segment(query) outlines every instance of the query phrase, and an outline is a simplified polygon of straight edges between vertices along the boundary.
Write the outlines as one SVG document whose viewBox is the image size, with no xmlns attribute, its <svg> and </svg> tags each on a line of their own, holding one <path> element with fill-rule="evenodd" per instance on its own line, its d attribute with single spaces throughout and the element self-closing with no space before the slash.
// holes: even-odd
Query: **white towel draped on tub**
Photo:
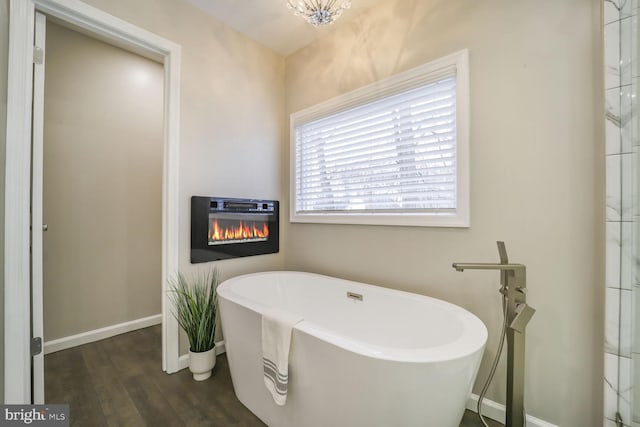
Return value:
<svg viewBox="0 0 640 427">
<path fill-rule="evenodd" d="M 262 316 L 262 342 L 264 381 L 267 388 L 272 395 L 276 404 L 282 406 L 286 403 L 288 383 L 288 363 L 291 339 L 293 326 L 303 320 L 301 316 L 281 310 L 273 309 L 267 309 Z"/>
</svg>

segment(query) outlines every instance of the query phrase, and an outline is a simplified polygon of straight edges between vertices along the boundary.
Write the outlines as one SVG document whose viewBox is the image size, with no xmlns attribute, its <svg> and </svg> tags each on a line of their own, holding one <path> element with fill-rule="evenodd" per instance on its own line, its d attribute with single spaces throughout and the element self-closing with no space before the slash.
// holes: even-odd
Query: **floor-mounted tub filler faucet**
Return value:
<svg viewBox="0 0 640 427">
<path fill-rule="evenodd" d="M 493 364 L 489 378 L 480 396 L 478 407 L 478 412 L 484 425 L 480 409 L 482 399 L 497 365 L 499 359 L 506 329 L 507 345 L 507 378 L 506 427 L 523 427 L 525 423 L 524 396 L 525 346 L 525 328 L 536 310 L 526 304 L 526 265 L 509 263 L 504 242 L 498 240 L 497 244 L 500 258 L 500 264 L 488 263 L 453 263 L 453 268 L 461 272 L 466 269 L 499 270 L 501 287 L 500 292 L 503 296 L 504 316 L 504 326 L 499 349 Z"/>
</svg>

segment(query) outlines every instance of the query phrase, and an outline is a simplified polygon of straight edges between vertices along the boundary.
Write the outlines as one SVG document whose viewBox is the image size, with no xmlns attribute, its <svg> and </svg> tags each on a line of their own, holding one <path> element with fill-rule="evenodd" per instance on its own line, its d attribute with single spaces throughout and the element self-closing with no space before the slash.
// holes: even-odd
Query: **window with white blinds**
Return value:
<svg viewBox="0 0 640 427">
<path fill-rule="evenodd" d="M 460 169 L 468 168 L 468 87 L 467 52 L 463 51 L 411 70 L 291 116 L 292 156 L 291 221 L 296 222 L 322 222 L 395 225 L 468 226 L 468 172 Z"/>
</svg>

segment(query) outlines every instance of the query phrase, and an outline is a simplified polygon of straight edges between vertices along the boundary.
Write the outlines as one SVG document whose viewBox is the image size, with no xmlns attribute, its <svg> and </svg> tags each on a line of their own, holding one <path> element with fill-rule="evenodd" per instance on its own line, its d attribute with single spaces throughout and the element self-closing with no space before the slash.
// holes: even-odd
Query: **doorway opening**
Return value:
<svg viewBox="0 0 640 427">
<path fill-rule="evenodd" d="M 33 205 L 42 204 L 43 231 L 42 236 L 42 263 L 43 347 L 45 355 L 133 330 L 161 323 L 162 199 L 163 65 L 78 32 L 38 13 L 36 17 L 36 37 L 42 20 L 45 36 L 42 64 L 44 71 L 44 95 L 39 86 L 34 87 L 34 100 L 44 96 L 43 141 L 33 146 L 33 157 L 43 157 L 41 162 L 33 162 L 34 178 L 42 176 L 42 194 L 33 191 Z M 50 369 L 49 357 L 45 357 L 45 390 L 52 390 L 51 385 L 60 379 Z M 34 171 L 42 165 L 42 173 Z"/>
<path fill-rule="evenodd" d="M 65 0 L 10 0 L 10 20 L 7 125 L 5 240 L 12 250 L 5 252 L 5 340 L 13 344 L 5 347 L 5 403 L 43 403 L 43 353 L 31 357 L 32 325 L 34 338 L 42 337 L 42 297 L 42 288 L 37 289 L 35 277 L 42 272 L 31 260 L 30 204 L 31 176 L 32 106 L 34 113 L 43 107 L 36 101 L 32 104 L 33 82 L 35 12 L 41 12 L 111 44 L 163 63 L 164 79 L 162 170 L 162 271 L 161 275 L 162 335 L 162 369 L 168 373 L 176 372 L 180 368 L 178 348 L 178 326 L 169 309 L 167 278 L 178 270 L 178 200 L 180 47 L 176 44 L 82 3 Z M 31 293 L 40 295 L 40 300 L 35 296 L 31 306 Z"/>
</svg>

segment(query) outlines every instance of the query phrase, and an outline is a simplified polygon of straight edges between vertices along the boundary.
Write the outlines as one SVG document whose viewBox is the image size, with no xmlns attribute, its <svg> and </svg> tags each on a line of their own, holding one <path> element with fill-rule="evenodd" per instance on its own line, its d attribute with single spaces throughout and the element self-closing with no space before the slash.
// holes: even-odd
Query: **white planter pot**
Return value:
<svg viewBox="0 0 640 427">
<path fill-rule="evenodd" d="M 214 368 L 216 361 L 216 357 L 215 348 L 204 352 L 195 352 L 189 351 L 189 368 L 193 375 L 194 381 L 202 381 L 208 379 L 211 375 L 212 369 Z"/>
</svg>

